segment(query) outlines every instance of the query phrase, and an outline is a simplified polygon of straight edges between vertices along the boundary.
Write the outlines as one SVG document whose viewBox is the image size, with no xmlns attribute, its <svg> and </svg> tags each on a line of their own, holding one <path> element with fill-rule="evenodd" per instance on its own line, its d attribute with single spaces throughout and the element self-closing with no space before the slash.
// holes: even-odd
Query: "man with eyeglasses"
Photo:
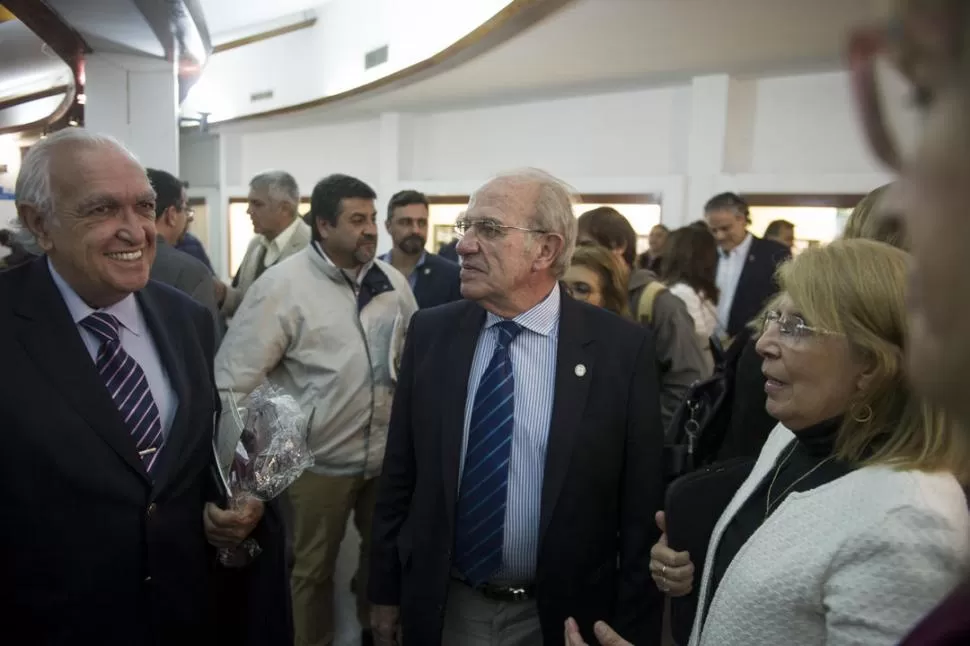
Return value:
<svg viewBox="0 0 970 646">
<path fill-rule="evenodd" d="M 648 577 L 649 545 L 660 536 L 652 518 L 663 502 L 663 443 L 654 342 L 648 329 L 567 296 L 558 286 L 576 244 L 577 228 L 570 189 L 543 171 L 529 170 L 498 176 L 473 194 L 467 213 L 456 222 L 463 300 L 418 312 L 411 321 L 397 388 L 373 522 L 370 594 L 375 643 L 390 646 L 402 635 L 409 644 L 526 646 L 561 642 L 566 618 L 574 614 L 585 634 L 592 635 L 593 621 L 607 615 L 640 645 L 660 644 L 662 600 Z"/>
<path fill-rule="evenodd" d="M 156 192 L 156 256 L 151 268 L 150 279 L 173 286 L 186 293 L 206 308 L 212 316 L 217 348 L 223 332 L 212 274 L 205 265 L 195 258 L 175 248 L 185 235 L 193 218 L 193 210 L 188 206 L 184 183 L 169 173 L 155 169 L 147 169 L 148 178 Z"/>
<path fill-rule="evenodd" d="M 911 283 L 910 343 L 907 355 L 910 378 L 915 387 L 949 410 L 970 433 L 970 400 L 967 396 L 967 372 L 970 367 L 970 338 L 966 323 L 970 315 L 970 276 L 965 265 L 970 246 L 970 219 L 966 210 L 970 200 L 970 4 L 964 0 L 897 0 L 895 14 L 889 24 L 872 29 L 860 29 L 852 35 L 850 55 L 853 84 L 870 148 L 886 165 L 902 173 L 899 185 L 910 249 L 915 259 Z M 922 132 L 914 151 L 900 147 L 907 139 L 896 136 L 891 127 L 896 121 L 884 117 L 895 107 L 884 97 L 877 75 L 877 59 L 888 57 L 910 81 L 916 101 L 923 111 Z M 946 646 L 970 643 L 970 583 L 957 590 L 904 641 L 905 646 Z"/>
</svg>

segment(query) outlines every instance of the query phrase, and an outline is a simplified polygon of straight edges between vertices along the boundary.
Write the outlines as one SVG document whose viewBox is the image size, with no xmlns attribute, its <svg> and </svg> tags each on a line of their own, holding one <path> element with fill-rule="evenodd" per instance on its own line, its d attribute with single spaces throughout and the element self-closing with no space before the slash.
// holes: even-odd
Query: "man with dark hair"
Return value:
<svg viewBox="0 0 970 646">
<path fill-rule="evenodd" d="M 296 180 L 286 171 L 273 170 L 258 174 L 251 179 L 247 211 L 251 218 L 256 235 L 251 242 L 230 286 L 217 281 L 217 298 L 223 315 L 227 318 L 233 317 L 249 288 L 262 274 L 266 269 L 305 249 L 310 240 L 310 227 L 303 222 L 298 213 L 300 194 Z"/>
<path fill-rule="evenodd" d="M 720 334 L 732 339 L 752 320 L 759 314 L 766 303 L 778 291 L 774 276 L 778 266 L 791 257 L 790 249 L 777 242 L 756 237 L 749 233 L 750 216 L 748 204 L 735 193 L 722 193 L 711 198 L 705 206 L 705 219 L 719 246 L 720 252 L 717 273 L 717 286 L 719 290 L 718 314 Z"/>
<path fill-rule="evenodd" d="M 334 639 L 334 575 L 336 560 L 351 510 L 361 538 L 357 615 L 363 627 L 369 627 L 369 609 L 363 584 L 368 578 L 371 524 L 376 493 L 376 477 L 381 471 L 392 398 L 406 329 L 417 306 L 406 278 L 375 256 L 377 237 L 375 193 L 365 182 L 345 175 L 332 175 L 317 183 L 312 193 L 313 242 L 285 262 L 270 266 L 247 292 L 215 360 L 216 383 L 223 396 L 248 394 L 265 379 L 294 397 L 311 421 L 307 440 L 317 462 L 288 489 L 294 558 L 291 582 L 296 643 L 305 646 L 328 646 Z"/>
<path fill-rule="evenodd" d="M 432 307 L 456 300 L 461 298 L 458 264 L 427 252 L 425 246 L 427 242 L 429 209 L 426 196 L 418 191 L 404 190 L 395 194 L 389 202 L 385 226 L 393 241 L 393 248 L 381 258 L 396 268 L 407 278 L 420 308 Z"/>
<path fill-rule="evenodd" d="M 770 222 L 765 231 L 764 238 L 767 240 L 771 240 L 782 244 L 791 250 L 794 246 L 795 240 L 795 226 L 792 222 L 781 219 Z"/>
<path fill-rule="evenodd" d="M 222 328 L 213 277 L 202 262 L 175 248 L 185 234 L 193 218 L 193 210 L 188 206 L 183 183 L 169 173 L 155 169 L 147 169 L 148 178 L 156 193 L 155 213 L 156 243 L 156 256 L 151 268 L 150 279 L 173 286 L 186 293 L 206 308 L 212 317 L 217 347 L 222 335 Z"/>
<path fill-rule="evenodd" d="M 661 389 L 661 413 L 664 426 L 668 424 L 693 383 L 710 376 L 707 360 L 695 334 L 695 325 L 683 301 L 665 288 L 654 273 L 646 269 L 634 269 L 636 234 L 632 226 L 624 216 L 611 207 L 601 207 L 582 214 L 578 220 L 578 244 L 598 244 L 612 251 L 630 271 L 629 290 L 631 311 L 639 322 L 653 330 Z"/>
<path fill-rule="evenodd" d="M 5 257 L 0 259 L 0 270 L 11 269 L 26 263 L 36 257 L 28 251 L 21 242 L 17 240 L 13 232 L 7 229 L 2 229 L 0 232 L 0 246 L 10 249 L 10 253 Z"/>
</svg>

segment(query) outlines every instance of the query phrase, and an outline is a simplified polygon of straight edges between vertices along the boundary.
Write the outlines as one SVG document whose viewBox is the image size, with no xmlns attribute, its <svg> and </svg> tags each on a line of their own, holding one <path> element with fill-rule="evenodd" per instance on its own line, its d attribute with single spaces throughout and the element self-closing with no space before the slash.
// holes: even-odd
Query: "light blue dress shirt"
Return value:
<svg viewBox="0 0 970 646">
<path fill-rule="evenodd" d="M 135 296 L 131 294 L 112 306 L 98 310 L 112 315 L 121 323 L 120 338 L 122 347 L 142 368 L 159 412 L 163 434 L 167 438 L 173 423 L 178 404 L 178 399 L 151 335 Z M 91 359 L 95 362 L 101 344 L 99 339 L 79 322 L 96 311 L 86 304 L 67 282 L 61 277 L 48 258 L 48 265 L 52 278 L 68 309 Z"/>
<path fill-rule="evenodd" d="M 418 276 L 418 270 L 424 266 L 427 256 L 427 252 L 423 250 L 421 255 L 413 270 L 407 277 L 408 282 L 413 293 Z M 392 264 L 391 252 L 388 252 L 379 258 L 388 264 Z"/>
<path fill-rule="evenodd" d="M 503 566 L 491 583 L 520 584 L 534 582 L 538 552 L 540 511 L 545 461 L 553 407 L 561 300 L 558 284 L 542 302 L 511 320 L 524 327 L 509 347 L 514 379 L 514 417 L 503 547 Z M 471 417 L 477 388 L 495 350 L 498 331 L 493 327 L 503 319 L 489 312 L 478 340 L 469 376 L 464 425 L 461 472 L 463 470 Z"/>
</svg>

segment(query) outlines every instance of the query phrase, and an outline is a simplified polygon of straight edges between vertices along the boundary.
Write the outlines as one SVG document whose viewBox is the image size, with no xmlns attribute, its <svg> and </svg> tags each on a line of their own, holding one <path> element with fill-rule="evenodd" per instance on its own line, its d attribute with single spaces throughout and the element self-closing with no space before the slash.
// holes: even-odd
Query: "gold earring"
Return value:
<svg viewBox="0 0 970 646">
<path fill-rule="evenodd" d="M 858 423 L 863 424 L 872 420 L 873 416 L 873 409 L 867 404 L 864 405 L 855 409 L 852 413 L 852 419 Z M 859 411 L 863 411 L 860 416 Z"/>
</svg>

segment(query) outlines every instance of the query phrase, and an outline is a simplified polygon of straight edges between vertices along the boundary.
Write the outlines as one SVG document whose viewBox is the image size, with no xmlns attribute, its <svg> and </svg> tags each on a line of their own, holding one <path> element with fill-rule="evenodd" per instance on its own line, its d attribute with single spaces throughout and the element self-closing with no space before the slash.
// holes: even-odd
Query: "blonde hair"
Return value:
<svg viewBox="0 0 970 646">
<path fill-rule="evenodd" d="M 571 260 L 571 264 L 588 268 L 600 278 L 603 288 L 604 308 L 626 318 L 631 316 L 628 299 L 628 271 L 615 254 L 600 245 L 587 244 L 577 246 Z"/>
<path fill-rule="evenodd" d="M 782 289 L 809 324 L 844 335 L 853 349 L 872 364 L 874 373 L 871 385 L 856 401 L 844 420 L 837 437 L 835 451 L 838 458 L 863 465 L 888 464 L 900 469 L 915 469 L 925 471 L 949 471 L 965 482 L 968 475 L 960 434 L 939 410 L 926 403 L 906 382 L 904 369 L 907 322 L 904 294 L 909 256 L 901 250 L 880 242 L 860 239 L 836 240 L 825 247 L 807 249 L 779 270 L 779 281 Z"/>
<path fill-rule="evenodd" d="M 908 249 L 908 244 L 900 218 L 880 212 L 885 195 L 893 188 L 894 184 L 887 184 L 872 191 L 863 198 L 855 207 L 846 222 L 842 235 L 842 239 L 855 239 L 859 238 L 879 241 L 904 250 Z"/>
</svg>

